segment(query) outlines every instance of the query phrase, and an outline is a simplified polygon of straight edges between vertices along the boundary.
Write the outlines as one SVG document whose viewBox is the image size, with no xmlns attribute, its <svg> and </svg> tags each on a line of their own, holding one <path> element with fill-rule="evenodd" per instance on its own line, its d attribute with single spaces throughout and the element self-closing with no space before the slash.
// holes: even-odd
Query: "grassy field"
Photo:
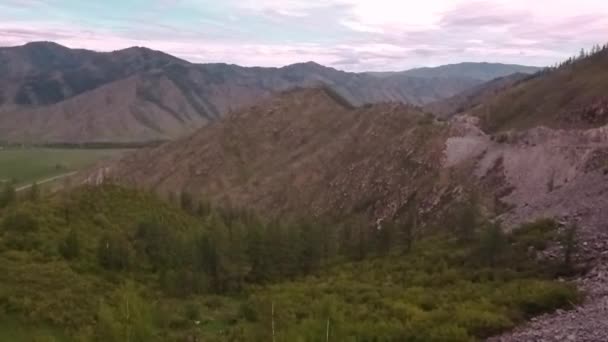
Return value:
<svg viewBox="0 0 608 342">
<path fill-rule="evenodd" d="M 74 171 L 91 165 L 100 160 L 117 156 L 128 151 L 123 149 L 67 149 L 45 148 L 5 148 L 0 151 L 0 181 L 14 181 L 17 185 L 21 185 Z"/>
</svg>

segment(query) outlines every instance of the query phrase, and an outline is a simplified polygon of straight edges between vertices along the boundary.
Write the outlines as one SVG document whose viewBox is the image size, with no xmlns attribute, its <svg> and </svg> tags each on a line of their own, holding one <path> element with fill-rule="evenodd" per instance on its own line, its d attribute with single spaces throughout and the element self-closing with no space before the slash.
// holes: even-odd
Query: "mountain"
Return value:
<svg viewBox="0 0 608 342">
<path fill-rule="evenodd" d="M 476 63 L 466 62 L 468 63 L 453 64 L 436 67 L 427 67 L 408 70 L 400 73 L 407 76 L 426 78 L 453 78 L 466 77 L 484 81 L 489 81 L 493 79 L 507 76 L 513 74 L 521 73 L 526 74 L 534 74 L 543 68 L 519 65 L 494 63 Z"/>
<path fill-rule="evenodd" d="M 247 107 L 275 93 L 295 87 L 308 87 L 323 84 L 329 85 L 355 105 L 383 102 L 399 102 L 420 105 L 451 96 L 481 82 L 469 77 L 433 78 L 420 78 L 397 74 L 382 79 L 366 74 L 348 73 L 310 62 L 297 64 L 281 68 L 248 68 L 224 64 L 193 64 L 158 51 L 138 47 L 107 53 L 70 49 L 51 42 L 39 42 L 17 47 L 0 48 L 0 73 L 5 76 L 0 79 L 0 141 L 27 143 L 140 142 L 172 139 L 189 132 L 232 111 Z"/>
<path fill-rule="evenodd" d="M 330 89 L 302 89 L 290 91 L 245 110 L 239 111 L 184 138 L 153 149 L 141 150 L 120 160 L 88 171 L 79 176 L 78 182 L 101 183 L 106 180 L 156 190 L 165 194 L 185 193 L 227 205 L 252 209 L 267 216 L 300 215 L 318 217 L 360 217 L 379 228 L 386 222 L 399 222 L 413 211 L 421 230 L 459 224 L 450 215 L 460 204 L 475 200 L 485 215 L 510 230 L 528 222 L 549 218 L 559 223 L 561 231 L 573 231 L 577 251 L 571 255 L 577 266 L 576 283 L 589 297 L 575 312 L 560 311 L 542 318 L 495 341 L 535 341 L 541 336 L 548 340 L 576 331 L 584 340 L 597 341 L 597 326 L 591 322 L 605 322 L 601 306 L 606 302 L 608 234 L 605 224 L 608 220 L 608 135 L 605 106 L 602 99 L 608 67 L 607 49 L 585 58 L 523 79 L 504 79 L 482 88 L 463 104 L 472 106 L 445 120 L 437 120 L 414 107 L 396 104 L 380 104 L 356 107 Z M 541 258 L 555 259 L 568 248 L 563 245 L 551 245 L 542 237 L 537 243 L 545 246 Z M 534 240 L 545 228 L 539 229 L 528 238 Z M 559 271 L 567 273 L 570 268 L 563 266 Z"/>
<path fill-rule="evenodd" d="M 357 108 L 350 106 L 346 100 L 329 88 L 312 88 L 291 90 L 248 109 L 233 114 L 201 129 L 191 136 L 166 144 L 158 148 L 139 151 L 118 162 L 91 173 L 88 180 L 94 181 L 108 177 L 124 183 L 153 188 L 162 193 L 176 192 L 189 192 L 196 198 L 203 196 L 211 200 L 240 207 L 254 208 L 273 214 L 298 213 L 316 216 L 332 215 L 337 216 L 363 212 L 378 219 L 391 217 L 406 207 L 415 191 L 428 193 L 428 202 L 436 198 L 430 195 L 438 174 L 447 127 L 413 107 L 401 104 L 378 104 Z"/>
<path fill-rule="evenodd" d="M 517 73 L 508 76 L 497 78 L 462 92 L 454 96 L 427 104 L 424 109 L 441 118 L 450 118 L 476 106 L 484 103 L 502 91 L 536 76 L 534 75 Z"/>
</svg>

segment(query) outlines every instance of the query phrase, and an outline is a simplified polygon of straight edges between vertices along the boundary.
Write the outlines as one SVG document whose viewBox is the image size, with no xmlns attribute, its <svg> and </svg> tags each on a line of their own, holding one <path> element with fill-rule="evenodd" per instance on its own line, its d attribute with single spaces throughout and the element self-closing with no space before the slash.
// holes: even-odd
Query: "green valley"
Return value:
<svg viewBox="0 0 608 342">
<path fill-rule="evenodd" d="M 72 172 L 94 164 L 99 161 L 109 158 L 118 156 L 128 150 L 120 149 L 79 149 L 44 148 L 26 147 L 22 148 L 16 147 L 8 147 L 0 149 L 0 182 L 12 181 L 17 184 L 22 185 L 37 181 L 41 181 L 56 176 Z"/>
</svg>

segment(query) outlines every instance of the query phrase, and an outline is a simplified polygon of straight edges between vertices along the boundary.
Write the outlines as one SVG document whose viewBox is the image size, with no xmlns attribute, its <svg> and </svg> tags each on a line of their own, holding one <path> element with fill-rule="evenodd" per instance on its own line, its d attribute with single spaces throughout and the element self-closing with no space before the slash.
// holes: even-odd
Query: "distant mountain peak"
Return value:
<svg viewBox="0 0 608 342">
<path fill-rule="evenodd" d="M 415 77 L 432 78 L 459 77 L 467 77 L 483 81 L 487 81 L 517 73 L 533 74 L 543 69 L 538 67 L 510 64 L 482 62 L 463 62 L 461 63 L 444 65 L 436 67 L 425 67 L 417 68 L 405 71 L 402 74 Z"/>
<path fill-rule="evenodd" d="M 30 42 L 23 45 L 22 47 L 27 48 L 49 48 L 65 50 L 69 50 L 69 48 L 54 42 L 48 41 L 36 41 L 34 42 Z"/>
<path fill-rule="evenodd" d="M 281 69 L 296 69 L 315 70 L 336 70 L 332 68 L 325 66 L 313 61 L 307 61 L 309 62 L 304 62 L 292 64 L 284 67 Z"/>
</svg>

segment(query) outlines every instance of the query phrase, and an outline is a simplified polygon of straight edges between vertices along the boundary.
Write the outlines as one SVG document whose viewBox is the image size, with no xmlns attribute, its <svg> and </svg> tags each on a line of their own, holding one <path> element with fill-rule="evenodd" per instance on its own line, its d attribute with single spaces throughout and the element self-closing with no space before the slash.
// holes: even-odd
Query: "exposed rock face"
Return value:
<svg viewBox="0 0 608 342">
<path fill-rule="evenodd" d="M 586 295 L 583 305 L 569 311 L 559 310 L 553 313 L 534 318 L 531 322 L 504 335 L 488 339 L 488 342 L 537 342 L 541 341 L 554 342 L 570 341 L 581 342 L 599 342 L 608 341 L 608 235 L 608 227 L 604 226 L 588 227 L 583 232 L 584 236 L 580 245 L 578 259 L 594 265 L 593 269 L 583 276 L 574 281 Z"/>
<path fill-rule="evenodd" d="M 608 341 L 608 253 L 608 170 L 608 126 L 586 129 L 552 129 L 540 126 L 526 130 L 505 132 L 494 135 L 487 134 L 477 127 L 478 119 L 465 115 L 452 119 L 451 136 L 446 139 L 443 167 L 468 170 L 477 186 L 485 194 L 491 194 L 496 197 L 494 212 L 501 214 L 497 217 L 509 228 L 540 218 L 554 218 L 565 224 L 577 224 L 579 248 L 577 260 L 591 269 L 588 273 L 574 280 L 586 295 L 584 303 L 572 311 L 561 311 L 533 319 L 530 323 L 502 336 L 488 339 L 492 342 L 503 342 L 578 341 L 593 342 Z M 601 111 L 601 101 L 591 107 L 594 112 Z"/>
<path fill-rule="evenodd" d="M 565 224 L 577 224 L 578 228 L 579 252 L 576 259 L 591 268 L 590 272 L 575 281 L 587 295 L 585 302 L 573 311 L 562 311 L 536 318 L 527 325 L 503 336 L 490 339 L 489 341 L 513 342 L 530 341 L 583 341 L 596 342 L 608 340 L 608 211 L 608 160 L 605 155 L 608 148 L 608 126 L 584 130 L 558 130 L 540 127 L 523 131 L 500 134 L 494 137 L 486 135 L 470 123 L 477 121 L 469 117 L 461 117 L 453 122 L 460 129 L 453 129 L 456 133 L 446 140 L 444 167 L 469 168 L 479 185 L 488 184 L 488 179 L 496 180 L 489 188 L 504 207 L 497 211 L 505 211 L 498 218 L 509 227 L 535 219 L 549 217 L 557 219 Z"/>
</svg>

